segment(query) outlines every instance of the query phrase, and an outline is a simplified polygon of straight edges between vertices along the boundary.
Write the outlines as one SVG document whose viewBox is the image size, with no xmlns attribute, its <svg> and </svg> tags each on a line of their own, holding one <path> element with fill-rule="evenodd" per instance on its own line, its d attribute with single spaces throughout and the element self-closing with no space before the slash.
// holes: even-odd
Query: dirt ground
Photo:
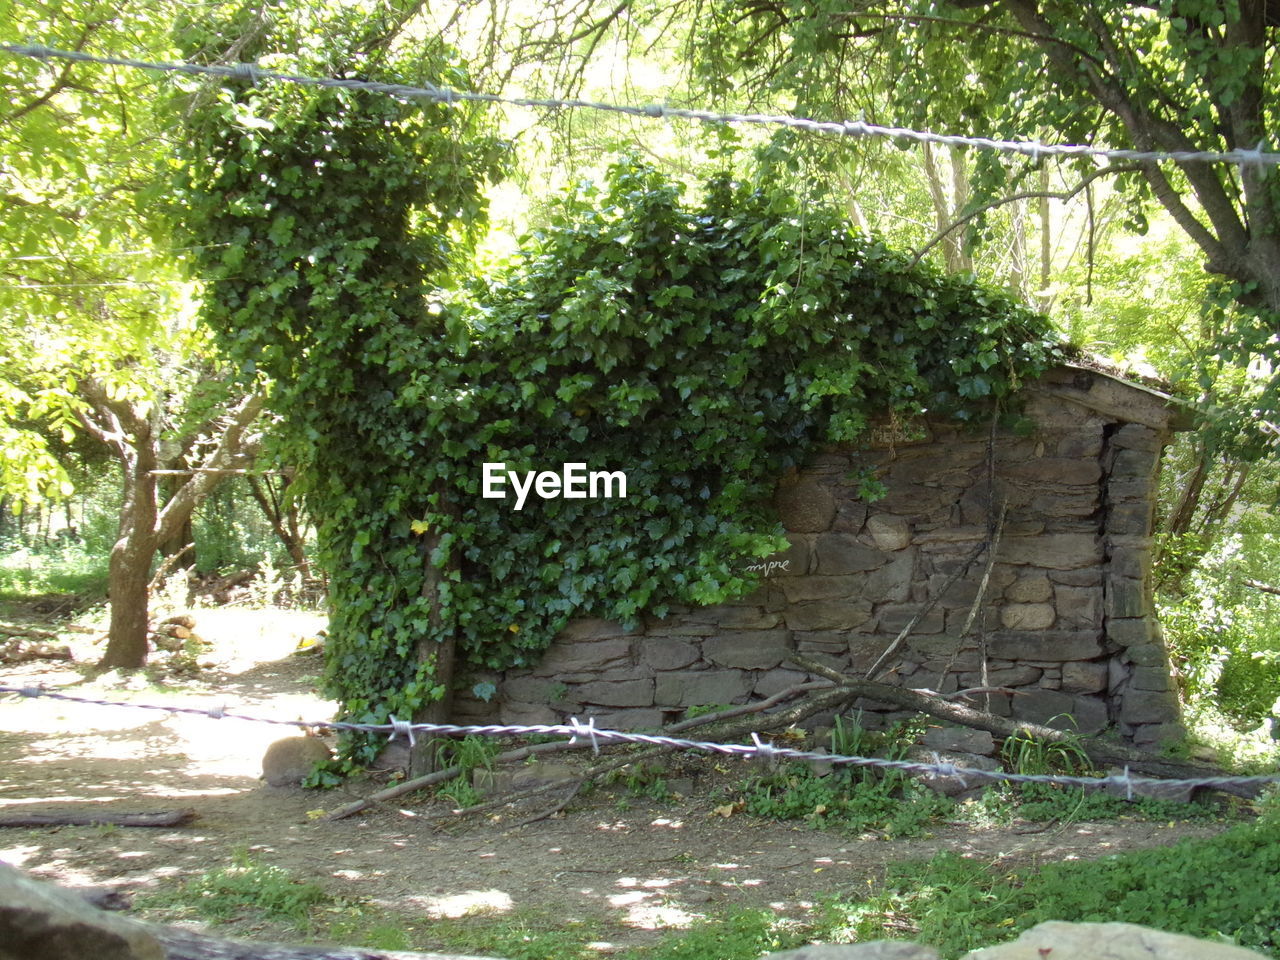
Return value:
<svg viewBox="0 0 1280 960">
<path fill-rule="evenodd" d="M 800 915 L 821 896 L 873 882 L 891 861 L 926 858 L 943 849 L 1009 866 L 1103 855 L 1215 832 L 1218 825 L 1130 821 L 981 828 L 957 822 L 940 826 L 927 839 L 889 840 L 874 835 L 852 836 L 716 813 L 715 784 L 743 776 L 742 760 L 705 759 L 677 772 L 694 786 L 687 796 L 661 802 L 627 796 L 625 789 L 595 791 L 552 817 L 517 827 L 539 807 L 459 818 L 448 814 L 449 803 L 412 796 L 336 823 L 307 816 L 371 791 L 370 782 L 328 792 L 269 787 L 259 777 L 265 747 L 292 730 L 247 722 L 36 699 L 0 697 L 0 815 L 74 807 L 137 812 L 192 807 L 200 816 L 191 826 L 168 829 L 82 827 L 0 828 L 0 860 L 66 885 L 109 885 L 136 893 L 157 890 L 231 862 L 236 850 L 320 884 L 332 894 L 417 921 L 485 912 L 498 916 L 530 912 L 592 923 L 604 952 L 650 941 L 658 932 L 731 907 L 754 905 Z M 73 665 L 42 662 L 0 668 L 0 685 L 39 685 L 82 697 L 207 708 L 221 705 L 248 714 L 287 719 L 329 719 L 334 707 L 315 692 L 319 657 L 291 655 L 298 641 L 324 625 L 314 614 L 225 609 L 197 612 L 197 631 L 213 644 L 200 677 L 158 686 L 110 675 L 87 683 Z M 222 935 L 284 935 L 252 923 L 221 928 Z M 87 637 L 76 653 L 86 662 L 98 654 Z"/>
</svg>

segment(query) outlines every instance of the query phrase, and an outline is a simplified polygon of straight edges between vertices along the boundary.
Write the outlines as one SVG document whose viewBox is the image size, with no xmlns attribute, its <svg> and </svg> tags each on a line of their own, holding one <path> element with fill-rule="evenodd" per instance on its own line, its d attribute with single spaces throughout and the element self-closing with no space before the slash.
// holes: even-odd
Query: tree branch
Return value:
<svg viewBox="0 0 1280 960">
<path fill-rule="evenodd" d="M 1028 191 L 1010 195 L 984 204 L 961 217 L 931 238 L 916 254 L 910 262 L 911 267 L 916 266 L 930 250 L 941 242 L 952 232 L 986 212 L 1007 204 L 1029 199 L 1057 199 L 1065 202 L 1073 198 L 1091 183 L 1103 176 L 1139 171 L 1141 166 L 1133 164 L 1126 164 L 1101 168 L 1085 176 L 1075 187 L 1065 191 Z"/>
</svg>

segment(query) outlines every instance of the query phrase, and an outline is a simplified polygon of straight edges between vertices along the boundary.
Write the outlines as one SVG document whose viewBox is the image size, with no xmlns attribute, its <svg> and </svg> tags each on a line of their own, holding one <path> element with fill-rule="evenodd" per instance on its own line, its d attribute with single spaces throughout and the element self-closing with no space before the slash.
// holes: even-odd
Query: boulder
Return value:
<svg viewBox="0 0 1280 960">
<path fill-rule="evenodd" d="M 165 960 L 165 949 L 140 924 L 98 910 L 74 894 L 35 880 L 11 866 L 0 864 L 0 960 L 64 960 L 75 957 L 91 957 L 95 960 Z"/>
<path fill-rule="evenodd" d="M 966 954 L 961 960 L 1044 960 L 1048 958 L 1105 958 L 1109 960 L 1263 960 L 1265 955 L 1244 948 L 1156 930 L 1129 923 L 1072 923 L 1050 920 L 1023 933 L 1015 942 L 980 949 Z"/>
</svg>

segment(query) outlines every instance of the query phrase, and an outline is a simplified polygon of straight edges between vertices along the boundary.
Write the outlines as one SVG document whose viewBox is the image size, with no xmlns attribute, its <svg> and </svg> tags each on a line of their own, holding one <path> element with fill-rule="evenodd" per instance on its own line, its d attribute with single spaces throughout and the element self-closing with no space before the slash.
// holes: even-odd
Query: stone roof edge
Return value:
<svg viewBox="0 0 1280 960">
<path fill-rule="evenodd" d="M 1150 386 L 1086 363 L 1067 362 L 1046 372 L 1028 387 L 1078 404 L 1118 421 L 1141 424 L 1161 432 L 1188 430 L 1193 426 L 1193 411 L 1190 403 Z"/>
</svg>

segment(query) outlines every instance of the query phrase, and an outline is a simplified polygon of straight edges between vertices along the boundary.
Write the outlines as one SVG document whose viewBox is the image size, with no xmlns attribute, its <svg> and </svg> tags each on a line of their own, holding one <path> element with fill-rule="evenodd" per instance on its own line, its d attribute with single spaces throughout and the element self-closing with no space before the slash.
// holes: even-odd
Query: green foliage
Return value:
<svg viewBox="0 0 1280 960">
<path fill-rule="evenodd" d="M 1022 931 L 1048 919 L 1072 922 L 1130 922 L 1209 939 L 1227 937 L 1242 945 L 1269 953 L 1276 952 L 1277 905 L 1280 901 L 1280 830 L 1266 819 L 1206 839 L 1183 841 L 1174 846 L 1115 855 L 1096 861 L 1070 861 L 999 876 L 984 864 L 948 853 L 921 864 L 895 865 L 878 892 L 832 903 L 824 926 L 857 934 L 859 938 L 875 938 L 891 923 L 894 930 L 910 929 L 912 938 L 937 946 L 946 958 L 954 958 L 968 950 L 1014 938 Z"/>
<path fill-rule="evenodd" d="M 884 831 L 888 836 L 917 836 L 930 824 L 954 809 L 954 803 L 912 778 L 893 770 L 878 770 L 868 767 L 841 767 L 826 776 L 818 776 L 809 764 L 791 763 L 783 765 L 777 772 L 748 782 L 743 791 L 744 810 L 753 815 L 781 820 L 802 819 L 821 829 L 833 828 L 854 834 L 871 829 Z M 878 733 L 864 730 L 857 722 L 838 721 L 832 733 L 833 752 L 859 756 L 878 756 L 895 760 L 903 759 L 922 731 L 922 722 L 918 719 Z"/>
<path fill-rule="evenodd" d="M 319 526 L 321 557 L 331 573 L 333 615 L 327 688 L 354 718 L 374 722 L 411 713 L 444 693 L 433 680 L 433 642 L 456 635 L 462 655 L 478 666 L 501 668 L 531 663 L 572 615 L 595 615 L 634 624 L 642 611 L 721 601 L 755 586 L 742 561 L 777 551 L 782 542 L 767 503 L 775 479 L 816 443 L 857 439 L 873 414 L 981 416 L 1055 356 L 1047 324 L 998 295 L 917 268 L 848 226 L 839 212 L 774 189 L 718 178 L 691 204 L 678 185 L 632 159 L 616 164 L 604 189 L 582 183 L 523 244 L 522 256 L 503 273 L 458 290 L 461 258 L 484 220 L 480 184 L 498 174 L 502 145 L 466 127 L 462 110 L 337 91 L 228 87 L 197 95 L 188 164 L 178 176 L 184 222 L 208 252 L 201 266 L 211 280 L 204 314 L 244 370 L 268 374 Z M 521 471 L 574 462 L 627 473 L 627 499 L 547 500 L 514 512 L 511 501 L 480 497 L 484 461 Z M 360 22 L 336 14 L 327 55 L 362 41 Z M 417 64 L 455 86 L 465 80 L 435 49 L 415 52 Z M 286 35 L 259 62 L 317 67 Z M 407 63 L 374 57 L 359 63 L 362 76 L 402 75 Z"/>
<path fill-rule="evenodd" d="M 1013 736 L 1006 738 L 1001 748 L 1001 754 L 1007 767 L 1020 774 L 1034 775 L 1051 774 L 1086 774 L 1092 770 L 1092 765 L 1078 737 L 1071 735 L 1062 740 L 1048 740 L 1037 736 L 1028 731 L 1019 729 Z"/>
<path fill-rule="evenodd" d="M 294 880 L 287 871 L 279 867 L 259 863 L 242 850 L 235 853 L 232 866 L 216 868 L 174 890 L 148 896 L 144 905 L 171 908 L 191 908 L 202 917 L 223 921 L 244 919 L 248 910 L 267 918 L 287 920 L 299 925 L 304 924 L 313 908 L 329 901 L 328 895 L 317 885 Z"/>
<path fill-rule="evenodd" d="M 789 924 L 771 911 L 756 909 L 738 909 L 725 914 L 697 921 L 686 931 L 668 933 L 659 943 L 650 948 L 627 951 L 623 956 L 632 960 L 752 960 L 765 954 L 799 947 L 809 942 L 806 931 L 800 924 Z"/>
<path fill-rule="evenodd" d="M 1250 527 L 1226 537 L 1208 551 L 1187 578 L 1185 595 L 1164 598 L 1160 616 L 1171 651 L 1187 686 L 1188 697 L 1198 714 L 1218 712 L 1241 731 L 1256 726 L 1275 713 L 1280 696 L 1280 598 L 1246 585 L 1248 579 L 1270 584 L 1280 581 L 1280 541 L 1266 529 L 1267 521 L 1261 518 Z"/>
</svg>

